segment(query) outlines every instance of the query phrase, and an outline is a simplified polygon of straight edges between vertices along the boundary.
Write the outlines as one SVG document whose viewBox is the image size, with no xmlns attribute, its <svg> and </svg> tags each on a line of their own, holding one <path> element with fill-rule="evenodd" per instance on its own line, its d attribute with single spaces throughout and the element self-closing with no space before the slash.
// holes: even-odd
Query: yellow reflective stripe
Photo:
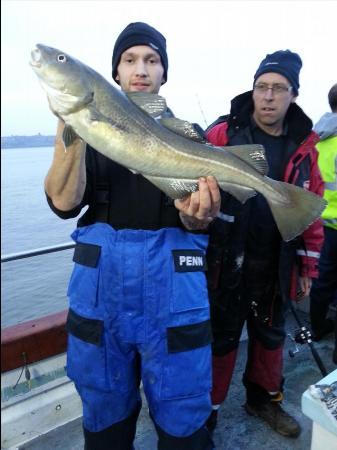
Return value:
<svg viewBox="0 0 337 450">
<path fill-rule="evenodd" d="M 337 219 L 324 219 L 324 224 L 327 225 L 336 225 L 337 227 Z"/>
<path fill-rule="evenodd" d="M 337 175 L 336 177 L 336 181 L 332 182 L 325 182 L 324 185 L 324 189 L 327 190 L 333 191 L 337 191 Z"/>
</svg>

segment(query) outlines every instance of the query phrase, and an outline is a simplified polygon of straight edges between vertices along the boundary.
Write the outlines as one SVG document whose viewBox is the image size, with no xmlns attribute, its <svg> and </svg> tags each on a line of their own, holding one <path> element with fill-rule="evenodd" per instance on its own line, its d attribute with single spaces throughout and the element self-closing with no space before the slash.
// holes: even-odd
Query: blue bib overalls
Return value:
<svg viewBox="0 0 337 450">
<path fill-rule="evenodd" d="M 140 405 L 139 385 L 142 381 L 151 416 L 157 426 L 170 436 L 185 437 L 194 433 L 204 425 L 211 411 L 210 393 L 211 385 L 211 355 L 210 348 L 211 336 L 208 297 L 205 275 L 205 253 L 208 242 L 208 235 L 190 233 L 178 228 L 166 228 L 156 231 L 134 230 L 116 230 L 103 222 L 80 228 L 71 235 L 76 243 L 74 257 L 75 265 L 69 284 L 68 293 L 70 304 L 67 327 L 69 333 L 67 363 L 67 374 L 74 382 L 82 400 L 84 428 L 92 432 L 98 432 L 129 417 Z"/>
</svg>

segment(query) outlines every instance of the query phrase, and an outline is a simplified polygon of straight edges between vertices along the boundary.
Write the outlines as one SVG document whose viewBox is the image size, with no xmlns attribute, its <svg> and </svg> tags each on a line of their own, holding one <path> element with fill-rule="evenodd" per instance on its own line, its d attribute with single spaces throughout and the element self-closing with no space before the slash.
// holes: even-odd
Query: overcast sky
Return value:
<svg viewBox="0 0 337 450">
<path fill-rule="evenodd" d="M 290 49 L 299 53 L 303 60 L 298 103 L 315 123 L 328 109 L 327 92 L 337 80 L 336 33 L 337 1 L 271 1 L 225 1 L 141 1 L 116 1 L 46 0 L 40 1 L 20 0 L 2 0 L 1 30 L 2 63 L 1 74 L 2 136 L 25 134 L 55 134 L 56 119 L 49 110 L 45 95 L 28 63 L 31 51 L 37 42 L 60 49 L 90 66 L 106 78 L 111 81 L 111 56 L 114 43 L 121 30 L 132 21 L 144 21 L 159 29 L 166 36 L 169 60 L 168 83 L 160 90 L 177 117 L 199 123 L 204 127 L 221 115 L 229 112 L 231 98 L 251 88 L 254 73 L 265 55 L 279 49 Z"/>
</svg>

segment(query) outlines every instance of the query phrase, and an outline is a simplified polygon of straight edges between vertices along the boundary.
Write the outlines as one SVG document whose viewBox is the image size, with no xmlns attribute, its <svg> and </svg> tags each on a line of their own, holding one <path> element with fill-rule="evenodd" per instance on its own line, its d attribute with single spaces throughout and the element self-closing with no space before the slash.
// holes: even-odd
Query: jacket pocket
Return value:
<svg viewBox="0 0 337 450">
<path fill-rule="evenodd" d="M 106 375 L 107 371 L 106 356 L 105 348 L 102 341 L 104 328 L 104 324 L 102 320 L 90 319 L 81 316 L 70 309 L 67 317 L 66 328 L 69 334 L 68 338 L 67 361 L 67 374 L 77 385 L 90 387 L 105 391 L 109 389 L 109 381 Z"/>
<path fill-rule="evenodd" d="M 85 318 L 76 314 L 73 310 L 69 309 L 66 325 L 66 330 L 74 336 L 86 342 L 97 346 L 101 346 L 101 341 L 104 328 L 104 323 L 102 320 L 92 319 Z"/>
<path fill-rule="evenodd" d="M 92 319 L 81 316 L 71 309 L 70 309 L 67 317 L 66 328 L 68 332 L 67 367 L 67 374 L 75 383 L 78 387 L 85 387 L 100 391 L 109 392 L 116 390 L 120 393 L 126 392 L 134 387 L 135 382 L 132 372 L 134 366 L 130 363 L 111 348 L 107 349 L 107 340 L 105 336 L 103 320 Z"/>
<path fill-rule="evenodd" d="M 167 345 L 168 353 L 174 353 L 186 351 L 201 347 L 211 343 L 212 339 L 210 320 L 204 321 L 204 322 L 193 324 L 176 327 L 171 327 L 167 328 Z"/>
<path fill-rule="evenodd" d="M 174 267 L 172 283 L 172 295 L 170 305 L 170 312 L 177 313 L 187 311 L 198 310 L 208 308 L 208 294 L 205 273 L 207 266 L 205 252 L 201 250 L 189 249 L 185 250 L 181 249 L 179 250 L 172 250 L 173 261 Z"/>
<path fill-rule="evenodd" d="M 82 265 L 94 268 L 97 267 L 101 251 L 101 247 L 98 245 L 86 243 L 77 242 L 75 247 L 73 259 L 74 262 Z"/>
<path fill-rule="evenodd" d="M 177 327 L 172 327 L 167 329 L 167 355 L 163 362 L 162 378 L 161 383 L 161 399 L 171 399 L 198 396 L 210 392 L 211 386 L 211 355 L 210 344 L 212 339 L 210 321 L 208 320 L 199 323 Z"/>
<path fill-rule="evenodd" d="M 73 259 L 75 263 L 69 284 L 67 294 L 70 299 L 70 305 L 73 306 L 84 314 L 89 314 L 93 307 L 97 306 L 100 269 L 100 263 L 101 247 L 97 245 L 87 243 L 77 242 L 75 248 Z"/>
</svg>

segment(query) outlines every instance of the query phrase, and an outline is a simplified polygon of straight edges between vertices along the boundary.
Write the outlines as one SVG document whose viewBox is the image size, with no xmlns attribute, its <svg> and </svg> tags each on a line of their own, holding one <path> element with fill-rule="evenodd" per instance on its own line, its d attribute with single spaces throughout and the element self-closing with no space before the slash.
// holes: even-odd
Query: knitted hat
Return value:
<svg viewBox="0 0 337 450">
<path fill-rule="evenodd" d="M 134 22 L 136 23 L 131 23 L 122 31 L 117 39 L 113 50 L 112 61 L 112 77 L 116 82 L 117 69 L 122 53 L 129 48 L 138 45 L 147 45 L 157 51 L 160 56 L 164 70 L 163 79 L 167 82 L 168 59 L 166 51 L 166 39 L 159 31 L 147 24 L 142 22 Z"/>
<path fill-rule="evenodd" d="M 300 56 L 296 53 L 294 53 L 289 50 L 280 50 L 268 55 L 265 58 L 261 63 L 254 76 L 254 83 L 258 77 L 264 73 L 275 72 L 280 74 L 287 78 L 293 89 L 294 96 L 297 96 L 299 87 L 299 76 L 300 70 L 302 66 L 302 62 Z"/>
</svg>

